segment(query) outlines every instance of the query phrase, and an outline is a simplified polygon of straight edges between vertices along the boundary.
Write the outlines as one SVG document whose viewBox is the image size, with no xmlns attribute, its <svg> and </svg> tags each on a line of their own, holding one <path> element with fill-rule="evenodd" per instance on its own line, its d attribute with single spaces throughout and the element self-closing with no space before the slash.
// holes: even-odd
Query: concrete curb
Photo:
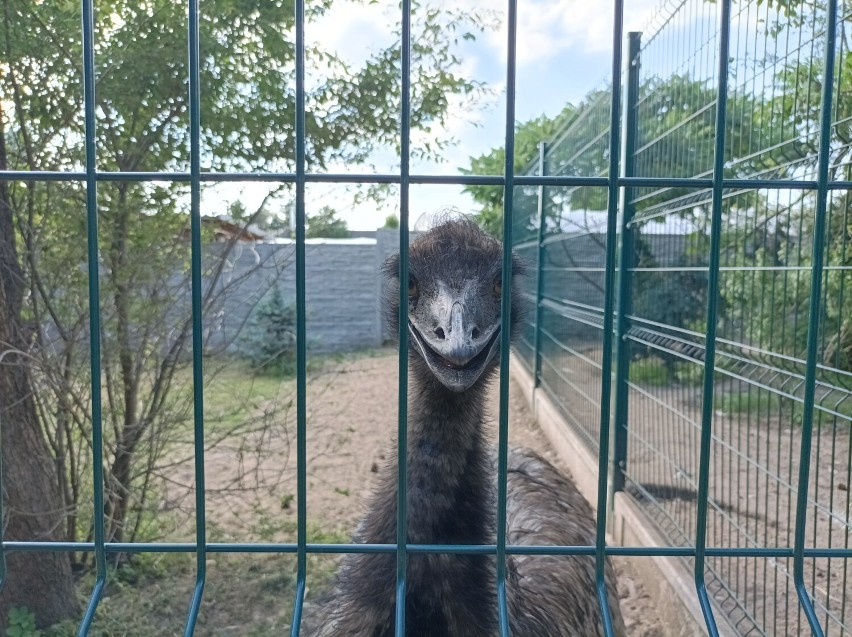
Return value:
<svg viewBox="0 0 852 637">
<path fill-rule="evenodd" d="M 696 593 L 692 574 L 680 558 L 668 557 L 626 557 L 635 576 L 640 580 L 651 597 L 663 624 L 665 637 L 701 637 L 708 634 Z M 598 458 L 589 451 L 586 445 L 567 423 L 546 394 L 536 388 L 532 377 L 513 353 L 510 362 L 510 375 L 521 387 L 537 422 L 557 453 L 570 468 L 575 484 L 594 509 L 597 501 Z M 668 545 L 641 510 L 625 492 L 614 493 L 609 519 L 610 539 L 616 544 L 623 546 L 659 547 Z M 718 633 L 724 637 L 732 637 L 736 635 L 721 617 L 717 617 Z"/>
</svg>

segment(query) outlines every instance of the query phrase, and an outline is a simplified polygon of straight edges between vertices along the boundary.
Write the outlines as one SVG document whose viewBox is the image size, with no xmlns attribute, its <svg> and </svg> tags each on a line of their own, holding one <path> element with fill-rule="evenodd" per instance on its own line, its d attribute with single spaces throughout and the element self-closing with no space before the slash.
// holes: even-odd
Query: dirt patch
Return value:
<svg viewBox="0 0 852 637">
<path fill-rule="evenodd" d="M 332 367 L 308 380 L 307 452 L 308 458 L 307 508 L 310 531 L 316 541 L 329 541 L 322 538 L 349 535 L 361 517 L 378 468 L 392 459 L 396 452 L 390 444 L 397 426 L 398 361 L 395 350 L 357 358 Z M 263 433 L 210 450 L 206 455 L 207 518 L 219 541 L 291 541 L 296 518 L 296 461 L 294 409 L 277 409 L 284 416 L 278 424 Z M 630 636 L 655 637 L 664 635 L 658 617 L 640 581 L 634 577 L 626 561 L 616 560 L 622 609 Z M 535 424 L 521 391 L 513 382 L 509 402 L 510 444 L 531 447 L 556 464 L 563 465 Z M 186 463 L 175 469 L 167 498 L 184 514 L 186 523 L 192 523 L 192 508 L 188 506 L 186 485 L 191 484 L 192 467 Z M 490 396 L 490 419 L 495 432 L 499 404 L 495 387 Z M 289 400 L 284 391 L 278 402 Z"/>
<path fill-rule="evenodd" d="M 719 378 L 715 388 L 709 475 L 709 502 L 706 531 L 708 547 L 793 547 L 802 434 L 799 403 L 781 393 L 801 394 L 804 383 L 773 389 L 768 377 L 751 383 Z M 670 545 L 691 546 L 696 539 L 702 396 L 701 385 L 673 380 L 653 383 L 632 382 L 628 400 L 627 491 L 661 530 Z M 793 558 L 710 557 L 707 561 L 706 581 L 720 618 L 727 618 L 739 634 L 802 635 L 810 633 L 793 584 Z M 806 547 L 848 547 L 851 527 L 848 470 L 852 453 L 848 417 L 832 417 L 828 406 L 839 411 L 843 405 L 838 397 L 821 388 L 823 411 L 817 414 L 812 439 Z M 546 368 L 563 412 L 571 415 L 575 428 L 597 441 L 598 411 L 591 398 L 600 394 L 600 374 L 588 361 L 600 361 L 603 352 L 596 343 L 550 360 Z M 827 634 L 843 634 L 852 614 L 852 599 L 848 585 L 852 564 L 841 558 L 805 559 L 805 580 Z"/>
</svg>

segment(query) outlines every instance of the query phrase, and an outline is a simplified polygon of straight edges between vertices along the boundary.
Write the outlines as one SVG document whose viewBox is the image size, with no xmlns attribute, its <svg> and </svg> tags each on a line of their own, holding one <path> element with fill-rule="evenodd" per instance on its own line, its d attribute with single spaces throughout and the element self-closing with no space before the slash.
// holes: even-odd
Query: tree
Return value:
<svg viewBox="0 0 852 637">
<path fill-rule="evenodd" d="M 62 536 L 63 509 L 61 499 L 57 492 L 57 460 L 41 434 L 28 361 L 29 335 L 22 318 L 26 287 L 26 279 L 20 265 L 7 182 L 0 180 L 0 424 L 2 431 L 0 442 L 0 460 L 3 472 L 3 539 L 7 541 L 24 540 L 59 540 Z M 43 626 L 72 616 L 77 610 L 68 555 L 61 553 L 7 554 L 7 579 L 0 595 L 0 626 L 5 626 L 11 608 L 22 606 L 34 611 Z M 8 169 L 4 117 L 0 112 L 0 170 Z"/>
<path fill-rule="evenodd" d="M 810 308 L 812 248 L 815 221 L 816 201 L 814 191 L 799 191 L 784 200 L 771 203 L 761 201 L 722 235 L 729 264 L 757 269 L 756 274 L 737 273 L 727 281 L 726 293 L 736 299 L 734 319 L 742 324 L 748 319 L 755 345 L 793 357 L 804 359 L 807 347 L 807 327 Z M 823 292 L 820 304 L 820 357 L 823 366 L 852 372 L 852 301 L 848 292 L 850 281 L 848 272 L 852 262 L 849 191 L 842 190 L 829 193 L 825 234 Z M 820 121 L 820 96 L 825 78 L 819 55 L 822 44 L 820 40 L 812 60 L 787 63 L 775 75 L 776 90 L 769 104 L 775 119 L 775 127 L 786 133 L 787 141 L 780 150 L 792 175 L 815 177 L 818 158 Z M 829 180 L 852 180 L 852 86 L 838 79 L 852 74 L 852 58 L 848 54 L 838 55 L 834 95 L 831 160 L 829 166 Z M 756 304 L 749 291 L 755 289 L 771 291 Z M 837 375 L 835 382 L 849 386 L 843 375 Z M 785 10 L 795 12 L 797 6 L 790 4 Z"/>
<path fill-rule="evenodd" d="M 640 89 L 641 109 L 639 119 L 637 148 L 647 147 L 641 152 L 639 168 L 642 176 L 691 177 L 705 174 L 711 169 L 715 127 L 714 109 L 705 107 L 715 101 L 715 88 L 708 83 L 682 74 L 665 78 L 651 77 L 643 80 Z M 553 118 L 542 116 L 516 126 L 515 173 L 530 169 L 538 153 L 539 142 L 559 142 L 548 146 L 547 173 L 572 176 L 603 176 L 609 168 L 607 127 L 610 104 L 609 91 L 597 89 L 587 94 L 576 107 L 569 104 Z M 743 93 L 732 93 L 728 99 L 726 155 L 732 157 L 758 134 L 762 136 L 766 149 L 783 140 L 784 130 L 771 124 L 779 117 L 767 99 Z M 550 232 L 559 232 L 562 226 L 555 221 L 566 210 L 606 210 L 606 190 L 602 188 L 549 188 Z M 692 214 L 694 207 L 709 205 L 709 194 L 689 188 L 662 188 L 643 197 L 637 205 L 637 212 L 665 207 L 680 215 Z M 502 187 L 469 185 L 466 190 L 480 206 L 477 217 L 481 225 L 497 237 L 502 231 Z M 772 152 L 734 162 L 730 176 L 752 174 L 758 167 L 762 170 L 783 166 L 789 159 L 781 152 Z M 461 169 L 464 174 L 502 174 L 505 154 L 502 146 L 471 160 L 470 167 Z M 665 143 L 650 143 L 663 137 Z"/>
<path fill-rule="evenodd" d="M 539 142 L 550 140 L 561 130 L 572 122 L 577 115 L 578 109 L 568 103 L 556 117 L 550 118 L 544 115 L 516 126 L 515 137 L 515 152 L 514 169 L 518 174 L 529 165 L 538 155 Z M 481 207 L 476 216 L 478 222 L 488 233 L 497 238 L 502 238 L 503 190 L 502 186 L 465 186 L 464 192 L 469 193 Z M 502 175 L 505 168 L 505 152 L 503 147 L 496 147 L 488 153 L 470 159 L 470 166 L 459 169 L 462 174 L 471 175 Z"/>
<path fill-rule="evenodd" d="M 383 228 L 390 229 L 398 229 L 400 224 L 399 217 L 395 214 L 391 214 L 386 217 L 385 222 Z"/>
<path fill-rule="evenodd" d="M 316 214 L 307 217 L 306 238 L 348 238 L 349 232 L 346 221 L 337 218 L 337 212 L 332 208 L 328 206 L 324 206 Z"/>
<path fill-rule="evenodd" d="M 295 372 L 296 352 L 296 309 L 294 304 L 285 304 L 279 285 L 275 282 L 266 297 L 255 310 L 250 320 L 249 329 L 242 349 L 254 368 L 262 373 L 284 375 Z"/>
<path fill-rule="evenodd" d="M 175 306 L 173 293 L 186 284 L 188 245 L 178 239 L 187 235 L 186 185 L 179 183 L 148 184 L 130 180 L 99 184 L 103 366 L 108 540 L 134 539 L 143 529 L 151 474 L 164 450 L 154 432 L 167 432 L 188 415 L 189 404 L 175 388 L 175 374 L 188 352 L 191 327 L 186 306 Z M 23 251 L 15 255 L 27 293 L 21 311 L 34 327 L 31 359 L 11 356 L 18 366 L 29 368 L 40 388 L 35 393 L 39 430 L 59 464 L 54 489 L 64 498 L 67 539 L 90 534 L 91 525 L 85 505 L 87 448 L 91 419 L 86 391 L 88 311 L 85 301 L 84 190 L 79 183 L 35 184 L 9 183 L 7 201 Z M 293 6 L 288 0 L 212 0 L 203 7 L 201 26 L 202 139 L 204 170 L 290 170 L 295 166 Z M 129 0 L 100 1 L 96 18 L 98 73 L 96 88 L 98 168 L 103 171 L 166 171 L 187 169 L 188 120 L 185 4 L 164 0 L 140 3 Z M 79 17 L 75 3 L 2 0 L 3 112 L 10 170 L 66 170 L 81 166 L 83 158 Z M 376 50 L 360 68 L 347 64 L 333 52 L 311 47 L 307 62 L 314 73 L 307 98 L 306 128 L 309 169 L 321 168 L 332 161 L 362 162 L 377 148 L 397 146 L 399 52 L 396 46 Z M 439 10 L 415 2 L 412 55 L 412 129 L 427 131 L 446 117 L 450 96 L 477 97 L 479 86 L 461 75 L 455 45 L 481 30 L 479 15 Z M 227 253 L 205 260 L 208 287 L 204 299 L 205 311 L 214 311 Z M 307 18 L 312 21 L 331 9 L 331 0 L 312 5 Z M 438 139 L 414 153 L 433 157 L 448 141 Z"/>
<path fill-rule="evenodd" d="M 634 232 L 636 251 L 631 313 L 657 325 L 701 330 L 706 310 L 707 276 L 697 268 L 707 267 L 709 246 L 707 240 L 712 199 L 710 191 L 691 188 L 636 189 Z M 725 141 L 726 177 L 795 177 L 805 157 L 814 158 L 817 105 L 797 95 L 819 95 L 819 87 L 812 86 L 817 71 L 796 66 L 780 72 L 778 96 L 729 91 Z M 642 78 L 639 95 L 636 166 L 642 177 L 705 177 L 712 173 L 715 136 L 714 84 L 685 75 Z M 730 325 L 749 325 L 749 333 L 765 347 L 774 334 L 797 343 L 776 343 L 783 352 L 798 355 L 804 350 L 806 320 L 809 289 L 804 274 L 762 269 L 758 274 L 732 269 L 724 274 L 719 302 L 720 320 Z M 600 176 L 608 174 L 608 115 L 611 104 L 607 92 L 593 91 L 566 117 L 565 110 L 551 120 L 542 117 L 518 126 L 518 165 L 532 173 L 538 140 L 560 139 L 548 147 L 548 174 Z M 798 266 L 808 263 L 807 250 L 792 249 L 790 227 L 800 217 L 769 203 L 765 194 L 752 189 L 723 199 L 723 264 L 727 266 Z M 605 237 L 595 212 L 607 209 L 605 188 L 558 188 L 547 188 L 547 233 L 584 234 L 604 255 Z M 852 351 L 852 323 L 842 318 L 852 314 L 847 295 L 840 294 L 842 272 L 830 271 L 826 279 L 826 355 L 845 362 Z M 515 233 L 519 242 L 534 238 L 538 222 L 536 189 L 515 189 Z M 502 190 L 473 186 L 467 188 L 480 205 L 480 223 L 495 234 L 502 230 Z M 642 230 L 656 220 L 672 222 L 685 229 L 684 248 L 673 249 L 678 237 L 672 237 L 666 255 L 654 255 Z M 472 161 L 467 173 L 500 171 L 503 150 L 499 147 Z M 760 277 L 763 289 L 788 290 L 756 308 L 748 293 L 750 277 Z M 658 355 L 664 363 L 670 379 L 674 379 L 674 354 L 633 345 L 633 356 Z M 849 252 L 842 230 L 829 238 L 828 254 L 841 261 Z M 550 242 L 548 251 L 565 250 L 559 257 L 576 267 L 590 263 L 577 263 L 566 241 Z M 575 275 L 603 292 L 598 281 L 578 267 Z M 847 118 L 838 117 L 838 135 L 848 134 Z M 841 214 L 834 214 L 834 227 L 843 225 Z M 843 207 L 840 194 L 834 198 L 836 211 Z M 836 162 L 848 170 L 852 162 Z"/>
</svg>

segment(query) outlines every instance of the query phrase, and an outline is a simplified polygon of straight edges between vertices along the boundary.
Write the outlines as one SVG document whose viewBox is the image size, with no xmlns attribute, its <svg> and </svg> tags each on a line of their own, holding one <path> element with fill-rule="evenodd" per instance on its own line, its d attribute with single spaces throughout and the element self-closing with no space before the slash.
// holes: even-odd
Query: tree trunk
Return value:
<svg viewBox="0 0 852 637">
<path fill-rule="evenodd" d="M 110 489 L 107 511 L 110 541 L 124 542 L 127 522 L 128 508 L 133 488 L 130 483 L 132 464 L 138 441 L 142 434 L 142 424 L 137 421 L 139 377 L 134 359 L 139 354 L 134 351 L 131 336 L 133 332 L 130 307 L 131 291 L 125 279 L 127 267 L 128 237 L 128 222 L 127 195 L 130 184 L 125 182 L 118 185 L 118 198 L 113 215 L 108 255 L 114 288 L 112 300 L 116 321 L 116 338 L 123 402 L 123 411 L 121 428 L 116 441 L 114 460 L 107 479 Z M 121 556 L 117 554 L 116 559 L 120 562 Z"/>
<path fill-rule="evenodd" d="M 4 539 L 8 541 L 62 539 L 65 519 L 58 490 L 55 462 L 40 429 L 32 393 L 28 358 L 17 353 L 25 351 L 27 346 L 21 315 L 25 284 L 17 253 L 12 207 L 6 182 L 0 180 L 0 358 L 0 456 L 2 460 L 4 508 Z M 0 595 L 0 633 L 5 629 L 9 608 L 26 607 L 35 614 L 38 626 L 45 626 L 76 615 L 78 609 L 68 553 L 56 552 L 7 553 L 7 577 Z M 7 169 L 4 122 L 0 116 L 0 170 Z"/>
</svg>

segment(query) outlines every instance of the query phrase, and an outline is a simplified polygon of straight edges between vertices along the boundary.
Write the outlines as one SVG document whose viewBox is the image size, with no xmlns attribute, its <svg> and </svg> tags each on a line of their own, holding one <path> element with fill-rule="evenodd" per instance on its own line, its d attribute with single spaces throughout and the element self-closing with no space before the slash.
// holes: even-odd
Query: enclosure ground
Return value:
<svg viewBox="0 0 852 637">
<path fill-rule="evenodd" d="M 308 521 L 311 542 L 346 542 L 363 513 L 376 474 L 396 456 L 392 443 L 397 424 L 398 361 L 395 350 L 383 350 L 340 360 L 310 375 L 308 385 Z M 295 421 L 292 405 L 293 382 L 287 379 L 273 388 L 266 382 L 252 387 L 263 389 L 251 403 L 257 415 L 277 421 L 257 432 L 218 445 L 206 452 L 207 520 L 210 541 L 270 542 L 295 540 L 296 480 Z M 208 582 L 196 635 L 200 637 L 234 637 L 280 635 L 288 626 L 293 595 L 295 561 L 292 556 L 211 554 L 208 563 Z M 194 581 L 194 555 L 142 556 L 130 573 L 118 574 L 97 618 L 98 635 L 177 634 L 184 620 Z M 192 541 L 194 530 L 192 462 L 180 453 L 182 460 L 170 470 L 161 505 L 170 540 Z M 639 579 L 635 577 L 626 561 L 615 560 L 622 608 L 630 637 L 663 637 L 659 617 Z M 557 464 L 561 463 L 534 422 L 521 391 L 513 382 L 510 395 L 510 442 L 535 449 Z M 309 598 L 320 594 L 326 588 L 337 558 L 315 555 L 309 562 Z M 244 388 L 226 373 L 223 380 L 212 380 L 208 389 L 210 410 L 225 402 L 221 392 Z M 496 391 L 490 393 L 492 432 L 496 430 L 498 400 Z M 133 633 L 133 622 L 147 624 Z"/>
<path fill-rule="evenodd" d="M 389 462 L 393 461 L 396 451 L 392 444 L 397 425 L 398 360 L 395 351 L 383 351 L 336 365 L 310 379 L 308 389 L 308 516 L 311 528 L 316 532 L 320 529 L 346 536 L 352 532 L 363 514 L 376 475 Z M 251 518 L 251 511 L 266 511 L 295 523 L 295 503 L 282 508 L 282 501 L 291 502 L 290 496 L 295 493 L 295 447 L 291 438 L 278 436 L 267 441 L 267 453 L 253 464 L 241 453 L 212 451 L 208 457 L 208 466 L 217 468 L 208 472 L 208 493 L 222 493 L 212 497 L 208 515 L 223 531 L 236 533 Z M 633 575 L 627 563 L 616 561 L 623 612 L 631 637 L 654 637 L 662 634 L 657 615 L 642 585 Z M 538 428 L 518 387 L 513 382 L 510 395 L 510 443 L 535 449 L 556 464 L 562 464 Z M 226 486 L 244 478 L 246 474 L 263 475 L 261 488 L 249 494 L 228 494 Z M 491 427 L 495 433 L 499 404 L 495 383 L 489 398 Z M 279 473 L 282 462 L 286 462 L 287 472 Z"/>
<path fill-rule="evenodd" d="M 706 534 L 708 547 L 783 548 L 793 546 L 802 430 L 792 403 L 720 374 L 715 386 L 709 469 L 709 499 Z M 698 376 L 670 379 L 657 359 L 644 359 L 632 365 L 627 432 L 626 492 L 643 511 L 645 518 L 663 532 L 662 543 L 690 547 L 694 541 L 698 507 L 697 491 L 701 425 L 702 391 Z M 707 560 L 706 580 L 719 616 L 727 616 L 740 634 L 810 635 L 793 583 L 792 558 L 712 557 Z M 806 546 L 839 548 L 849 545 L 849 460 L 852 456 L 848 423 L 843 417 L 817 419 L 812 442 Z M 559 411 L 574 416 L 580 437 L 597 442 L 597 407 L 588 399 L 600 393 L 600 376 L 588 372 L 588 360 L 601 361 L 600 344 L 591 342 L 576 348 L 583 356 L 565 354 L 550 363 L 572 381 L 558 396 Z M 841 558 L 804 560 L 805 579 L 829 635 L 846 635 L 836 625 L 852 616 L 852 598 L 848 596 L 849 565 Z M 647 374 L 653 364 L 661 374 Z M 829 611 L 836 621 L 828 623 Z"/>
</svg>

